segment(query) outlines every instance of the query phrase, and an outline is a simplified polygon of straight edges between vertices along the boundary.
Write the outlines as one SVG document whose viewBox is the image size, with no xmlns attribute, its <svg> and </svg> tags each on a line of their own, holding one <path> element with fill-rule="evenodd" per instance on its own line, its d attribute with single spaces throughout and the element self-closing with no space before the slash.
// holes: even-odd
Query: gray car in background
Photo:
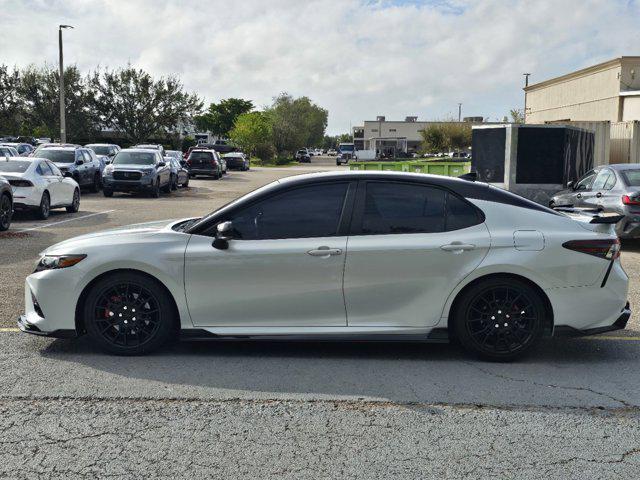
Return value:
<svg viewBox="0 0 640 480">
<path fill-rule="evenodd" d="M 640 164 L 616 164 L 598 167 L 588 172 L 575 183 L 569 181 L 568 188 L 555 194 L 549 202 L 549 206 L 553 208 L 566 206 L 595 209 L 608 213 L 616 213 L 625 216 L 616 226 L 616 232 L 620 238 L 640 238 Z"/>
</svg>

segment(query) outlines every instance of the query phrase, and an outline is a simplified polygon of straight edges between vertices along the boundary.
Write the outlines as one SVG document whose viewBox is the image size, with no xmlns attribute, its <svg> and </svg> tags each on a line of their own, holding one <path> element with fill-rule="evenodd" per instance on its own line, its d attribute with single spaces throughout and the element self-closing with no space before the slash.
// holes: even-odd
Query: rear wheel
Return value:
<svg viewBox="0 0 640 480">
<path fill-rule="evenodd" d="M 96 173 L 94 176 L 93 181 L 90 188 L 91 192 L 96 193 L 99 191 L 100 187 L 100 177 L 99 173 Z"/>
<path fill-rule="evenodd" d="M 9 229 L 11 222 L 13 211 L 12 199 L 9 195 L 5 193 L 0 198 L 0 231 L 5 231 Z"/>
<path fill-rule="evenodd" d="M 176 176 L 172 176 L 171 186 L 171 190 L 175 190 L 174 191 L 178 189 L 178 179 L 177 174 Z"/>
<path fill-rule="evenodd" d="M 66 207 L 67 212 L 71 213 L 75 213 L 79 211 L 80 201 L 80 193 L 78 189 L 75 189 L 74 192 L 72 202 L 70 206 Z"/>
<path fill-rule="evenodd" d="M 153 198 L 159 198 L 160 196 L 160 183 L 159 179 L 157 179 L 150 193 L 150 196 Z"/>
<path fill-rule="evenodd" d="M 113 190 L 105 188 L 104 190 L 103 188 L 103 193 L 105 197 L 113 197 L 114 192 L 113 191 Z"/>
<path fill-rule="evenodd" d="M 37 213 L 38 218 L 44 220 L 48 218 L 50 214 L 50 198 L 49 193 L 45 191 L 42 196 L 40 204 L 38 208 Z"/>
<path fill-rule="evenodd" d="M 166 344 L 174 332 L 177 319 L 174 307 L 165 290 L 158 282 L 136 272 L 114 273 L 100 280 L 93 286 L 86 299 L 83 310 L 85 327 L 89 336 L 98 347 L 111 353 L 121 355 L 137 355 L 151 352 Z"/>
<path fill-rule="evenodd" d="M 514 359 L 532 348 L 541 337 L 546 313 L 544 302 L 539 293 L 529 285 L 514 278 L 505 277 L 485 280 L 469 288 L 457 302 L 453 315 L 453 327 L 455 335 L 465 349 L 486 359 L 496 361 L 506 361 Z"/>
</svg>

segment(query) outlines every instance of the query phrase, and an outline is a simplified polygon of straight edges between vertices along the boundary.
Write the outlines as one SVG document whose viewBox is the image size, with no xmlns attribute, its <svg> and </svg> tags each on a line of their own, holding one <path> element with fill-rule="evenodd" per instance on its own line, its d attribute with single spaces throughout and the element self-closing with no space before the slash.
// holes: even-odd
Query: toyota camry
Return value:
<svg viewBox="0 0 640 480">
<path fill-rule="evenodd" d="M 255 190 L 203 217 L 142 224 L 76 237 L 44 250 L 25 286 L 26 313 L 19 319 L 19 327 L 27 333 L 66 338 L 87 334 L 98 347 L 116 354 L 149 353 L 177 337 L 405 340 L 435 342 L 454 340 L 470 351 L 487 359 L 510 360 L 528 351 L 544 336 L 583 335 L 624 328 L 631 313 L 627 301 L 628 278 L 619 261 L 620 244 L 611 227 L 616 218 L 577 216 L 555 211 L 490 185 L 469 180 L 409 173 L 363 171 L 308 174 L 282 179 Z"/>
</svg>

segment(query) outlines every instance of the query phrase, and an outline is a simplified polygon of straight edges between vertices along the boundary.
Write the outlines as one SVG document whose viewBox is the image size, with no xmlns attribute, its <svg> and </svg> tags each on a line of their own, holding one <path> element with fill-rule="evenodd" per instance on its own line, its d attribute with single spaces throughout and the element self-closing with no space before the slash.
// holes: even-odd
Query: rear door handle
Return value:
<svg viewBox="0 0 640 480">
<path fill-rule="evenodd" d="M 455 253 L 461 253 L 464 251 L 471 250 L 475 250 L 476 246 L 472 244 L 452 243 L 450 244 L 442 245 L 440 248 L 445 251 Z"/>
<path fill-rule="evenodd" d="M 307 252 L 308 255 L 319 257 L 327 257 L 332 256 L 341 255 L 342 250 L 337 248 L 331 248 L 324 246 L 317 248 Z"/>
</svg>

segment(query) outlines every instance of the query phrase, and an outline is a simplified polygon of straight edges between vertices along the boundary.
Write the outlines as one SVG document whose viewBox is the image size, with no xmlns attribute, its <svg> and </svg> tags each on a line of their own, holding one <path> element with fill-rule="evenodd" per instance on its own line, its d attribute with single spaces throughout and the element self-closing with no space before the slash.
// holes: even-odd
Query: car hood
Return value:
<svg viewBox="0 0 640 480">
<path fill-rule="evenodd" d="M 113 162 L 111 165 L 113 166 L 114 170 L 136 170 L 138 171 L 152 169 L 155 167 L 153 165 L 149 165 L 129 164 L 118 164 L 114 165 Z"/>
<path fill-rule="evenodd" d="M 164 230 L 169 228 L 176 223 L 187 219 L 174 220 L 174 219 L 129 225 L 78 236 L 53 245 L 45 250 L 43 254 L 81 253 L 78 251 L 85 247 L 93 247 L 97 246 L 104 247 L 105 243 L 116 244 L 130 242 L 133 237 L 144 237 L 154 235 Z"/>
</svg>

